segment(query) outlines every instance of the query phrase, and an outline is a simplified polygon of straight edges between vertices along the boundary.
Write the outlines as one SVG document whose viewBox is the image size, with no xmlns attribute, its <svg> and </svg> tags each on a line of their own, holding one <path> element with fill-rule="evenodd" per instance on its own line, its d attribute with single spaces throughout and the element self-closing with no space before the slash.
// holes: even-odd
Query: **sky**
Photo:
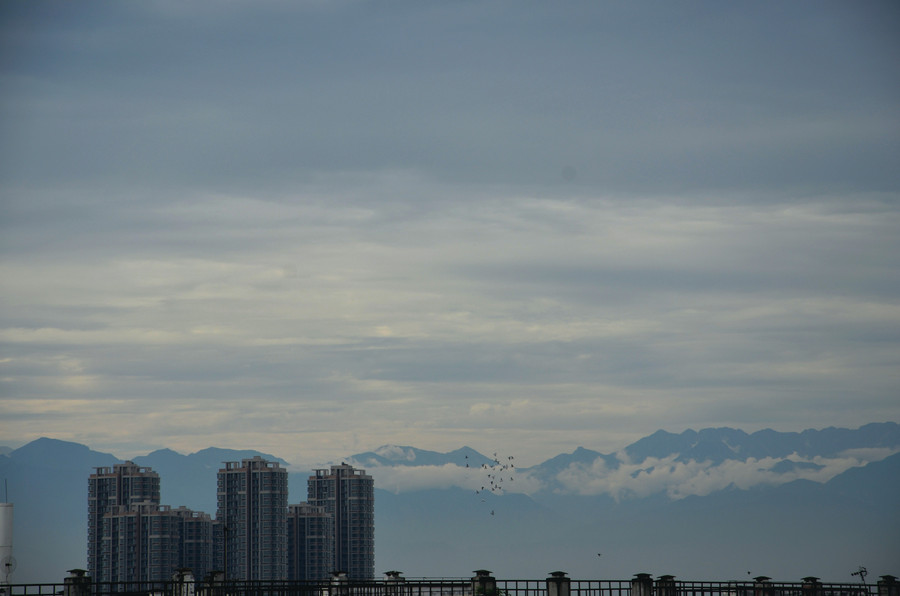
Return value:
<svg viewBox="0 0 900 596">
<path fill-rule="evenodd" d="M 0 444 L 15 447 L 42 436 L 74 441 L 128 458 L 166 446 L 186 454 L 209 446 L 258 449 L 300 466 L 331 461 L 391 443 L 447 452 L 467 444 L 484 453 L 501 450 L 529 466 L 579 446 L 610 453 L 654 431 L 721 426 L 797 430 L 900 420 L 900 8 L 896 2 L 575 2 L 169 1 L 77 3 L 9 0 L 0 4 Z"/>
</svg>

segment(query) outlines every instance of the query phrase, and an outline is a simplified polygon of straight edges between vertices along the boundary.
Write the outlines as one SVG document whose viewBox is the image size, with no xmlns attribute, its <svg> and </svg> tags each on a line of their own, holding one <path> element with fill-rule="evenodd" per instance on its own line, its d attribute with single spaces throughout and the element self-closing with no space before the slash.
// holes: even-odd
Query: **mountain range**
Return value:
<svg viewBox="0 0 900 596">
<path fill-rule="evenodd" d="M 445 453 L 392 444 L 342 460 L 367 470 L 376 482 L 376 566 L 404 571 L 407 577 L 468 577 L 473 569 L 490 569 L 500 578 L 539 579 L 558 568 L 578 579 L 626 579 L 639 572 L 670 573 L 683 579 L 728 580 L 763 575 L 790 582 L 811 574 L 828 581 L 857 581 L 850 574 L 864 564 L 873 575 L 900 574 L 900 424 L 873 423 L 857 429 L 832 428 L 797 432 L 760 431 L 752 433 L 726 427 L 676 433 L 661 430 L 609 455 L 581 447 L 530 467 L 519 467 L 512 453 L 483 454 L 467 446 Z M 0 448 L 0 471 L 15 507 L 15 555 L 19 562 L 13 582 L 60 582 L 67 569 L 85 566 L 87 478 L 95 467 L 114 465 L 120 459 L 80 444 L 43 437 L 17 449 Z M 260 455 L 289 468 L 290 503 L 305 501 L 308 470 L 296 470 L 276 456 L 249 450 L 210 448 L 186 455 L 164 448 L 132 460 L 151 467 L 161 475 L 162 503 L 215 513 L 216 473 L 222 462 Z"/>
</svg>

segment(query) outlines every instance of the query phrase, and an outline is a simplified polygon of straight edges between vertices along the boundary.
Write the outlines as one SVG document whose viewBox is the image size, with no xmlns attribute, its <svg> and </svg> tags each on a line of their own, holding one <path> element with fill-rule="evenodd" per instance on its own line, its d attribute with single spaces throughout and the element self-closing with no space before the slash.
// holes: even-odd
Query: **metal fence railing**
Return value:
<svg viewBox="0 0 900 596">
<path fill-rule="evenodd" d="M 675 581 L 669 575 L 655 581 L 646 577 L 642 580 L 578 580 L 561 577 L 538 580 L 504 580 L 484 576 L 469 579 L 463 578 L 437 579 L 395 577 L 383 580 L 357 581 L 352 580 L 311 582 L 303 581 L 171 581 L 116 583 L 91 582 L 86 576 L 62 583 L 0 585 L 0 596 L 900 596 L 900 585 L 893 579 L 871 584 L 820 583 L 816 581 L 792 582 L 747 581 L 743 582 Z"/>
<path fill-rule="evenodd" d="M 740 581 L 722 582 L 696 581 L 675 581 L 668 584 L 657 582 L 654 586 L 654 596 L 873 596 L 876 592 L 876 586 L 860 584 L 805 582 L 769 582 Z"/>
</svg>

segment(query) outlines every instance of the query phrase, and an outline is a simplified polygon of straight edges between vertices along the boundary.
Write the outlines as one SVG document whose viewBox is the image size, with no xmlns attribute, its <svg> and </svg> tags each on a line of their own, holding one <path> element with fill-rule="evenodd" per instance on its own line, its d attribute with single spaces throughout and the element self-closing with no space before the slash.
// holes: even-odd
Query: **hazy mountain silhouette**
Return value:
<svg viewBox="0 0 900 596">
<path fill-rule="evenodd" d="M 889 422 L 868 424 L 858 429 L 830 428 L 798 432 L 778 432 L 767 429 L 748 434 L 740 430 L 728 428 L 710 428 L 699 431 L 687 430 L 679 434 L 674 434 L 661 430 L 626 447 L 625 452 L 633 459 L 638 461 L 651 457 L 659 458 L 678 453 L 678 461 L 707 460 L 718 463 L 727 459 L 737 459 L 773 457 L 785 457 L 795 453 L 800 456 L 813 456 L 830 457 L 850 449 L 889 447 L 900 445 L 900 425 Z"/>
<path fill-rule="evenodd" d="M 900 573 L 900 453 L 841 471 L 823 483 L 796 478 L 798 474 L 817 473 L 854 450 L 900 450 L 900 425 L 882 422 L 857 429 L 830 429 L 792 433 L 761 431 L 750 434 L 734 429 L 706 429 L 675 434 L 659 431 L 611 455 L 582 448 L 550 458 L 536 466 L 514 470 L 521 480 L 532 479 L 530 496 L 505 490 L 500 494 L 464 487 L 411 489 L 389 481 L 393 469 L 440 480 L 447 474 L 464 479 L 497 462 L 467 447 L 444 453 L 390 445 L 345 459 L 367 468 L 376 481 L 376 566 L 401 570 L 408 576 L 469 576 L 474 569 L 489 568 L 499 577 L 539 578 L 558 568 L 580 579 L 626 579 L 636 572 L 671 573 L 686 579 L 746 579 L 746 571 L 792 581 L 811 574 L 832 581 L 854 581 L 849 573 L 864 563 L 873 576 Z M 0 476 L 8 481 L 10 501 L 15 502 L 15 554 L 19 562 L 14 582 L 61 581 L 67 569 L 85 566 L 87 479 L 95 467 L 113 465 L 119 459 L 76 443 L 44 438 L 0 454 Z M 165 448 L 133 460 L 161 473 L 162 503 L 215 513 L 216 473 L 222 463 L 256 455 L 287 463 L 260 452 L 210 448 L 186 456 Z M 609 472 L 627 485 L 656 473 L 690 472 L 687 483 L 704 481 L 715 475 L 735 474 L 734 482 L 715 486 L 707 494 L 674 498 L 663 484 L 644 492 L 589 493 L 572 486 L 572 473 Z M 290 503 L 305 501 L 307 471 L 290 471 Z M 748 473 L 755 474 L 761 459 L 767 458 L 764 481 L 739 490 Z"/>
<path fill-rule="evenodd" d="M 447 453 L 424 450 L 408 446 L 399 446 L 387 445 L 373 451 L 353 455 L 349 459 L 363 467 L 398 465 L 407 466 L 440 466 L 450 464 L 463 466 L 467 463 L 474 468 L 485 464 L 490 464 L 493 460 L 467 446 Z"/>
<path fill-rule="evenodd" d="M 216 491 L 208 488 L 216 486 L 216 474 L 226 461 L 241 461 L 258 455 L 272 461 L 276 461 L 287 467 L 287 462 L 272 455 L 252 450 L 238 450 L 215 448 L 207 448 L 188 455 L 183 455 L 169 449 L 161 449 L 144 456 L 136 457 L 132 460 L 138 465 L 150 467 L 161 475 L 161 500 L 163 504 L 178 506 L 182 505 L 214 515 L 216 508 Z"/>
</svg>

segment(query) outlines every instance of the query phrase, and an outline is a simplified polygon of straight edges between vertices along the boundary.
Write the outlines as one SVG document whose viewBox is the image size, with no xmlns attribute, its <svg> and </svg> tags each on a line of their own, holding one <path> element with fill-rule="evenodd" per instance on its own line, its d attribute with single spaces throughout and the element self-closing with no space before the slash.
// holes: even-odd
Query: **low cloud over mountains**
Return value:
<svg viewBox="0 0 900 596">
<path fill-rule="evenodd" d="M 570 454 L 562 454 L 533 467 L 516 468 L 514 455 L 502 454 L 491 459 L 469 448 L 444 453 L 422 450 L 407 446 L 386 445 L 374 451 L 353 456 L 349 461 L 374 473 L 379 487 L 395 492 L 452 487 L 479 489 L 487 480 L 506 478 L 501 491 L 537 495 L 548 493 L 589 496 L 606 495 L 615 499 L 642 498 L 661 493 L 673 499 L 705 495 L 732 487 L 744 490 L 759 486 L 775 486 L 798 480 L 825 482 L 851 468 L 862 466 L 900 452 L 900 426 L 894 423 L 868 424 L 856 430 L 834 428 L 787 433 L 764 430 L 750 434 L 730 428 L 705 429 L 674 434 L 661 430 L 615 453 L 604 454 L 580 447 Z M 505 464 L 504 474 L 492 473 Z"/>
</svg>

